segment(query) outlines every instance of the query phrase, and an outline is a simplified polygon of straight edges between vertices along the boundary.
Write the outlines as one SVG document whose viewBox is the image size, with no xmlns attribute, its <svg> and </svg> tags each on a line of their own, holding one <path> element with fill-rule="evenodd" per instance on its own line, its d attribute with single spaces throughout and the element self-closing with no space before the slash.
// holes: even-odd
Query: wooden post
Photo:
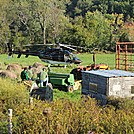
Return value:
<svg viewBox="0 0 134 134">
<path fill-rule="evenodd" d="M 119 47 L 118 50 L 119 48 L 118 53 L 118 68 L 120 71 L 120 43 L 118 46 Z"/>
<path fill-rule="evenodd" d="M 117 57 L 118 53 L 117 55 L 118 47 L 116 42 L 116 70 L 117 68 L 117 59 L 118 61 Z"/>
<path fill-rule="evenodd" d="M 95 65 L 96 60 L 95 57 L 95 53 L 94 52 L 93 57 L 94 67 Z"/>
<path fill-rule="evenodd" d="M 125 69 L 127 72 L 127 44 L 125 44 Z"/>
<path fill-rule="evenodd" d="M 29 104 L 32 109 L 33 107 L 33 97 L 30 97 L 29 100 Z"/>
<path fill-rule="evenodd" d="M 12 120 L 11 122 L 12 118 L 12 109 L 8 109 L 8 133 L 11 134 L 12 134 Z"/>
</svg>

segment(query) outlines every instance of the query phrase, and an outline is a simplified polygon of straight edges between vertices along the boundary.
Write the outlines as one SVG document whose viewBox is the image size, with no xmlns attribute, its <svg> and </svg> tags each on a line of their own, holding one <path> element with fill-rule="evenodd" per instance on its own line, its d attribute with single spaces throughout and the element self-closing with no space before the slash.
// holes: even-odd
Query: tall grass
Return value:
<svg viewBox="0 0 134 134">
<path fill-rule="evenodd" d="M 66 99 L 65 94 L 62 94 L 57 98 L 53 101 L 49 103 L 47 102 L 34 99 L 33 107 L 28 104 L 29 99 L 29 95 L 26 88 L 23 84 L 19 84 L 14 82 L 9 79 L 0 79 L 0 120 L 1 118 L 0 127 L 0 133 L 4 134 L 8 133 L 7 126 L 7 118 L 8 120 L 7 112 L 8 108 L 13 108 L 13 117 L 12 121 L 13 125 L 13 133 L 18 134 L 23 133 L 33 134 L 31 133 L 39 134 L 37 133 L 44 134 L 50 133 L 56 134 L 63 133 L 76 134 L 74 133 L 81 134 L 87 133 L 90 131 L 96 133 L 116 133 L 124 133 L 133 134 L 134 124 L 134 100 L 130 100 L 126 99 L 122 100 L 113 100 L 113 98 L 111 102 L 109 98 L 109 104 L 105 107 L 99 106 L 95 100 L 90 98 L 91 97 L 81 99 L 81 94 L 79 98 L 76 97 L 75 100 Z M 47 108 L 51 108 L 51 110 L 48 114 L 47 111 L 44 115 L 44 109 L 49 109 Z M 55 90 L 54 94 L 61 91 Z M 119 105 L 114 105 L 117 101 Z M 69 95 L 74 95 L 76 94 L 68 94 Z M 81 93 L 77 91 L 76 93 Z"/>
<path fill-rule="evenodd" d="M 29 93 L 26 89 L 26 87 L 22 84 L 19 83 L 19 84 L 14 81 L 12 81 L 9 79 L 0 79 L 0 121 L 1 119 L 0 124 L 0 133 L 2 133 L 3 134 L 6 130 L 7 132 L 7 113 L 8 109 L 14 109 L 15 105 L 17 105 L 21 103 L 27 104 L 28 103 Z"/>
<path fill-rule="evenodd" d="M 96 133 L 117 133 L 115 134 L 122 133 L 120 134 L 125 133 L 133 134 L 134 118 L 134 113 L 130 111 L 132 110 L 130 109 L 122 109 L 114 110 L 116 109 L 112 106 L 107 107 L 103 108 L 98 105 L 94 99 L 88 98 L 88 100 L 86 99 L 82 99 L 75 102 L 74 102 L 67 100 L 61 100 L 59 99 L 54 101 L 50 103 L 34 100 L 34 104 L 32 108 L 28 105 L 21 103 L 20 105 L 16 105 L 13 110 L 14 115 L 13 118 L 13 133 L 38 133 L 42 134 L 47 133 L 51 134 L 53 133 L 58 134 L 56 133 L 82 134 L 87 133 L 90 131 Z M 48 113 L 43 114 L 44 109 L 49 109 L 53 110 Z"/>
</svg>

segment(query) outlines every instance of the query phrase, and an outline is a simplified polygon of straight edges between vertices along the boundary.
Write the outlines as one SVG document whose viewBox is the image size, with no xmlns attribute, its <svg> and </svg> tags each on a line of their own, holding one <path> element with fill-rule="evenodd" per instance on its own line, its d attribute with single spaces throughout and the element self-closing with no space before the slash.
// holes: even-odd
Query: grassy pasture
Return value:
<svg viewBox="0 0 134 134">
<path fill-rule="evenodd" d="M 95 58 L 96 56 L 96 64 L 106 63 L 107 64 L 111 67 L 109 68 L 114 68 L 115 66 L 115 54 L 114 53 L 112 54 L 96 54 Z M 83 60 L 84 61 L 80 64 L 83 65 L 88 65 L 93 64 L 93 55 L 91 54 L 81 54 L 76 56 L 80 57 L 79 58 Z"/>
<path fill-rule="evenodd" d="M 7 128 L 8 120 L 8 109 L 11 108 L 13 109 L 13 117 L 12 121 L 13 129 L 13 133 L 16 134 L 24 133 L 31 134 L 38 134 L 38 133 L 42 134 L 47 133 L 54 134 L 58 133 L 75 134 L 86 134 L 90 132 L 94 132 L 94 134 L 108 134 L 106 133 L 113 134 L 119 133 L 126 134 L 134 134 L 134 100 L 120 99 L 115 99 L 111 98 L 111 99 L 106 107 L 102 107 L 98 105 L 94 99 L 89 98 L 89 100 L 85 99 L 81 99 L 81 91 L 79 90 L 75 91 L 71 93 L 64 92 L 57 89 L 53 90 L 54 95 L 54 99 L 51 103 L 47 103 L 43 101 L 38 100 L 34 100 L 33 107 L 29 106 L 29 92 L 24 88 L 26 88 L 22 83 L 18 83 L 9 79 L 4 79 L 0 78 L 0 120 L 1 118 L 0 125 L 0 133 L 4 134 L 8 134 L 8 126 Z M 15 57 L 7 60 L 7 55 L 0 55 L 0 70 L 5 70 L 7 65 L 13 63 L 19 63 L 22 67 L 32 65 L 36 62 L 40 62 L 46 65 L 48 64 L 41 62 L 39 58 L 31 56 L 27 59 L 23 56 L 18 60 L 16 55 Z M 109 68 L 114 68 L 114 54 L 96 54 L 96 63 L 106 63 L 111 67 Z M 51 72 L 69 73 L 72 69 L 76 67 L 76 65 L 72 65 L 67 67 L 66 69 L 62 67 L 51 67 Z M 89 65 L 89 63 L 92 63 L 92 55 L 82 54 L 84 55 L 78 55 L 79 58 L 83 60 L 82 65 Z M 43 110 L 51 107 L 52 111 L 49 116 L 43 114 Z"/>
<path fill-rule="evenodd" d="M 34 56 L 30 56 L 27 58 L 26 59 L 24 55 L 23 55 L 19 58 L 17 58 L 17 55 L 12 55 L 14 56 L 9 59 L 8 60 L 8 55 L 4 54 L 5 55 L 0 55 L 0 69 L 5 70 L 8 64 L 17 63 L 19 63 L 22 67 L 30 65 L 32 65 L 36 62 L 38 62 L 42 63 L 47 66 L 48 66 L 48 64 L 41 61 L 38 57 Z M 109 68 L 114 68 L 115 62 L 115 54 L 96 54 L 96 64 L 105 63 L 106 63 L 111 67 Z M 58 89 L 54 89 L 54 99 L 58 99 L 59 98 L 63 99 L 67 98 L 72 100 L 76 100 L 76 98 L 80 99 L 81 92 L 80 90 L 76 91 L 73 92 L 75 93 L 70 93 L 72 94 L 66 92 L 57 90 Z M 92 54 L 78 54 L 80 55 L 76 55 L 82 60 L 83 60 L 82 64 L 80 65 L 85 65 L 83 66 L 89 65 L 93 63 L 93 58 Z M 75 69 L 77 65 L 71 65 L 73 66 L 68 65 L 66 69 L 63 67 L 53 67 L 52 65 L 51 70 L 53 72 L 66 73 L 70 73 L 70 72 L 74 67 Z"/>
<path fill-rule="evenodd" d="M 0 63 L 9 64 L 14 63 L 18 63 L 25 66 L 31 65 L 35 63 L 35 62 L 39 62 L 42 63 L 47 66 L 48 64 L 41 61 L 38 57 L 34 56 L 30 56 L 27 58 L 26 59 L 24 55 L 23 55 L 19 58 L 17 58 L 17 55 L 12 55 L 14 56 L 9 59 L 8 60 L 8 55 L 4 54 L 2 55 L 0 55 Z M 105 63 L 109 65 L 111 67 L 109 68 L 114 68 L 115 66 L 115 55 L 114 53 L 112 54 L 96 54 L 96 64 Z M 89 65 L 93 63 L 93 58 L 92 54 L 79 54 L 77 55 L 83 62 L 80 64 L 85 66 L 88 65 Z M 72 65 L 72 67 L 74 67 L 77 65 Z M 60 70 L 58 71 L 60 71 L 61 68 L 57 70 L 56 71 Z M 68 71 L 67 69 L 63 69 L 66 70 L 67 73 Z"/>
<path fill-rule="evenodd" d="M 23 55 L 19 58 L 17 58 L 17 55 L 12 55 L 14 56 L 9 59 L 8 60 L 8 55 L 4 54 L 5 55 L 0 55 L 0 68 L 1 70 L 5 70 L 8 64 L 17 63 L 18 63 L 23 67 L 27 66 L 32 65 L 36 62 L 42 63 L 46 66 L 48 66 L 48 64 L 41 61 L 38 57 L 34 56 L 30 56 L 27 58 L 26 59 L 24 55 Z M 54 100 L 59 98 L 63 100 L 63 99 L 67 99 L 75 101 L 76 99 L 80 99 L 81 95 L 81 91 L 79 90 L 73 92 L 75 93 L 69 93 L 62 91 L 57 90 L 59 89 L 55 89 L 53 90 Z M 109 68 L 114 68 L 115 64 L 115 54 L 96 54 L 96 64 L 105 63 L 106 63 L 111 67 Z M 93 63 L 93 58 L 92 54 L 78 54 L 77 56 L 83 61 L 81 65 L 87 66 L 86 65 L 94 64 Z M 70 72 L 72 69 L 77 67 L 77 65 L 70 65 L 66 67 L 66 70 L 63 66 L 61 67 L 53 67 L 53 66 L 49 69 L 51 69 L 51 72 L 64 73 L 70 73 Z"/>
</svg>

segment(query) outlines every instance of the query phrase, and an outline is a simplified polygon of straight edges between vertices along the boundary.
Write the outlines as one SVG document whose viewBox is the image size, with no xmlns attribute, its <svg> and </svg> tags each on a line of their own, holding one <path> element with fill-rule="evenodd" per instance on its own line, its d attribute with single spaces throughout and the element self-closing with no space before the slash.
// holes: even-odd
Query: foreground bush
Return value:
<svg viewBox="0 0 134 134">
<path fill-rule="evenodd" d="M 60 100 L 56 100 L 50 103 L 34 100 L 34 105 L 32 106 L 26 105 L 23 103 L 19 105 L 16 105 L 13 110 L 13 132 L 16 133 L 42 133 L 40 134 L 47 133 L 63 133 L 77 134 L 75 133 L 81 134 L 88 133 L 88 131 L 90 131 L 96 133 L 128 133 L 133 134 L 134 118 L 134 113 L 130 110 L 132 109 L 119 109 L 115 111 L 115 108 L 112 106 L 110 106 L 103 108 L 102 107 L 97 105 L 95 101 L 92 99 L 90 97 L 88 101 L 84 99 L 81 100 L 76 102 L 65 100 L 64 101 Z M 43 113 L 44 109 L 47 109 L 45 110 L 46 112 L 48 107 L 48 113 L 44 114 Z M 50 112 L 49 108 L 51 108 Z"/>
<path fill-rule="evenodd" d="M 13 133 L 18 134 L 22 133 L 31 134 L 45 134 L 49 133 L 58 134 L 66 133 L 73 134 L 82 134 L 86 133 L 86 134 L 90 131 L 96 133 L 108 133 L 119 134 L 117 133 L 126 134 L 133 134 L 134 120 L 134 100 L 129 100 L 125 99 L 121 100 L 109 100 L 109 104 L 105 107 L 100 107 L 94 99 L 88 98 L 88 100 L 84 98 L 74 101 L 59 99 L 55 100 L 50 103 L 34 99 L 33 104 L 31 107 L 28 103 L 29 98 L 28 93 L 24 85 L 20 84 L 14 84 L 16 83 L 9 80 L 0 80 L 0 88 L 1 86 L 0 95 L 1 105 L 0 120 L 1 118 L 0 127 L 0 133 L 4 134 L 8 133 L 7 126 L 7 118 L 8 120 L 7 112 L 8 108 L 13 108 L 13 117 L 12 121 L 13 125 Z M 118 102 L 118 105 L 112 106 Z M 112 102 L 110 105 L 110 101 Z"/>
<path fill-rule="evenodd" d="M 3 112 L 8 110 L 10 108 L 14 108 L 14 105 L 24 102 L 27 102 L 27 100 L 29 97 L 29 93 L 25 86 L 23 85 L 25 84 L 19 83 L 14 82 L 16 81 L 12 81 L 9 79 L 0 79 L 0 103 L 2 104 L 0 108 L 0 111 L 4 111 Z"/>
<path fill-rule="evenodd" d="M 0 133 L 4 134 L 2 133 L 5 133 L 3 132 L 8 133 L 4 131 L 7 131 L 7 115 L 8 109 L 14 109 L 15 105 L 19 104 L 23 102 L 25 104 L 29 103 L 28 102 L 29 97 L 29 93 L 24 85 L 25 84 L 17 83 L 16 82 L 9 80 L 11 79 L 1 79 L 0 77 Z"/>
<path fill-rule="evenodd" d="M 133 114 L 134 112 L 134 98 L 132 101 L 132 98 L 121 98 L 119 97 L 117 98 L 113 96 L 111 96 L 107 98 L 107 105 L 111 105 L 115 107 L 115 110 L 119 109 L 131 111 Z"/>
</svg>

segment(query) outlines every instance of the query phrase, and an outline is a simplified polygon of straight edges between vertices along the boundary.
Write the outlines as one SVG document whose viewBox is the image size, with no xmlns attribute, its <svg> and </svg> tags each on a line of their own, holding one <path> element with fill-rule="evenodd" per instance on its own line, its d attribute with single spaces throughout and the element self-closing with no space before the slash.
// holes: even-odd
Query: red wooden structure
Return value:
<svg viewBox="0 0 134 134">
<path fill-rule="evenodd" d="M 116 43 L 116 69 L 121 70 L 129 71 L 134 72 L 134 42 L 118 42 L 120 43 Z"/>
</svg>

